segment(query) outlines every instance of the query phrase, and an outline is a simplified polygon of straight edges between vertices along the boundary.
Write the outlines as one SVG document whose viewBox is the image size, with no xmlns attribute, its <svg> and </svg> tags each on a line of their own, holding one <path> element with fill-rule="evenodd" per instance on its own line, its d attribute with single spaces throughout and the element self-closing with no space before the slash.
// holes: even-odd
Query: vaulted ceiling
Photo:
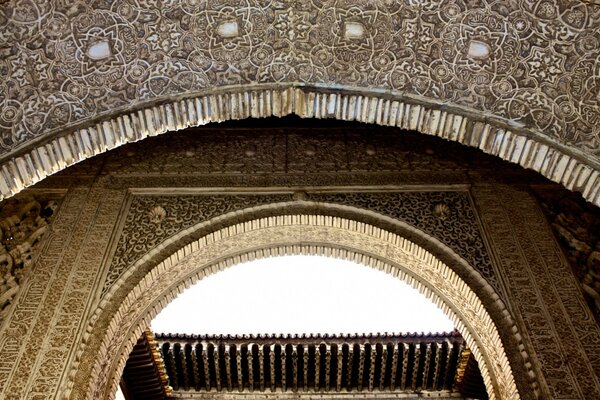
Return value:
<svg viewBox="0 0 600 400">
<path fill-rule="evenodd" d="M 0 192 L 5 198 L 69 165 L 122 144 L 167 131 L 219 120 L 295 113 L 302 116 L 350 119 L 414 129 L 464 143 L 536 170 L 571 189 L 581 191 L 588 200 L 600 205 L 600 6 L 589 1 L 555 0 L 470 1 L 348 0 L 280 1 L 268 0 L 90 0 L 8 0 L 0 4 Z"/>
</svg>

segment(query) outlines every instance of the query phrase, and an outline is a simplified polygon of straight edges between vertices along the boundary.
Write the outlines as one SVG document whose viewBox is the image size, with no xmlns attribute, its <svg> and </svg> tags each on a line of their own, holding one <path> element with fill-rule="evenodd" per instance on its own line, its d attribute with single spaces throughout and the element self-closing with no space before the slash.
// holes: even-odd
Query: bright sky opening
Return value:
<svg viewBox="0 0 600 400">
<path fill-rule="evenodd" d="M 353 333 L 448 332 L 454 329 L 453 324 L 436 305 L 412 287 L 384 272 L 348 261 L 324 257 L 310 256 L 288 256 L 263 259 L 237 265 L 203 279 L 180 295 L 165 308 L 151 323 L 152 331 L 162 333 L 212 334 L 292 334 L 313 333 L 328 334 Z"/>
</svg>

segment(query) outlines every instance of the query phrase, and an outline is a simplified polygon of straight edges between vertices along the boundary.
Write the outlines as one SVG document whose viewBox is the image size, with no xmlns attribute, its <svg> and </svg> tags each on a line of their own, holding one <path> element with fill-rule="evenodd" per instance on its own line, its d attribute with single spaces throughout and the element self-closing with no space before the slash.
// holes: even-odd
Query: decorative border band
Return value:
<svg viewBox="0 0 600 400">
<path fill-rule="evenodd" d="M 249 118 L 280 117 L 295 114 L 303 118 L 331 118 L 397 127 L 437 136 L 483 150 L 487 153 L 536 171 L 571 190 L 581 192 L 588 201 L 600 207 L 600 167 L 584 156 L 550 141 L 542 135 L 512 125 L 507 121 L 458 107 L 452 107 L 425 99 L 410 97 L 388 91 L 346 88 L 323 88 L 290 84 L 225 88 L 204 95 L 150 106 L 143 109 L 113 116 L 89 126 L 85 126 L 37 146 L 28 152 L 3 163 L 0 169 L 0 200 L 10 197 L 51 175 L 81 161 L 128 143 L 169 132 L 210 123 Z"/>
</svg>

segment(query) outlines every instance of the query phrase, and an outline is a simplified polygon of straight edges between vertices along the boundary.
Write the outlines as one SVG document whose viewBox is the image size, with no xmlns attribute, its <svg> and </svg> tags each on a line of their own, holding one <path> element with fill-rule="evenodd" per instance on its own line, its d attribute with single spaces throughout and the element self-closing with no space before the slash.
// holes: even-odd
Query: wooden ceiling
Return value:
<svg viewBox="0 0 600 400">
<path fill-rule="evenodd" d="M 310 394 L 358 394 L 362 399 L 387 394 L 393 398 L 411 395 L 439 398 L 466 398 L 487 399 L 485 387 L 476 361 L 458 332 L 437 334 L 316 336 L 206 336 L 167 334 L 154 336 L 147 331 L 139 340 L 131 355 L 124 372 L 121 385 L 127 399 L 210 398 L 230 398 L 236 395 L 261 394 L 282 395 L 289 393 L 299 397 Z"/>
</svg>

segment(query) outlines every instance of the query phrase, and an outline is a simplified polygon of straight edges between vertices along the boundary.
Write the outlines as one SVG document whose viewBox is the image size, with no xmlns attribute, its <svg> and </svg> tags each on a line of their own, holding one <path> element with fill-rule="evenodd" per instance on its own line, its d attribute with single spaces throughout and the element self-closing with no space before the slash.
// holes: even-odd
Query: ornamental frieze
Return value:
<svg viewBox="0 0 600 400">
<path fill-rule="evenodd" d="M 434 237 L 450 248 L 476 270 L 500 294 L 503 290 L 492 265 L 468 192 L 463 191 L 419 192 L 378 192 L 332 193 L 230 194 L 223 193 L 196 195 L 133 195 L 103 287 L 103 294 L 107 293 L 120 277 L 140 259 L 178 233 L 220 216 L 256 206 L 300 200 L 307 200 L 311 202 L 344 205 L 374 212 L 404 223 Z"/>
</svg>

